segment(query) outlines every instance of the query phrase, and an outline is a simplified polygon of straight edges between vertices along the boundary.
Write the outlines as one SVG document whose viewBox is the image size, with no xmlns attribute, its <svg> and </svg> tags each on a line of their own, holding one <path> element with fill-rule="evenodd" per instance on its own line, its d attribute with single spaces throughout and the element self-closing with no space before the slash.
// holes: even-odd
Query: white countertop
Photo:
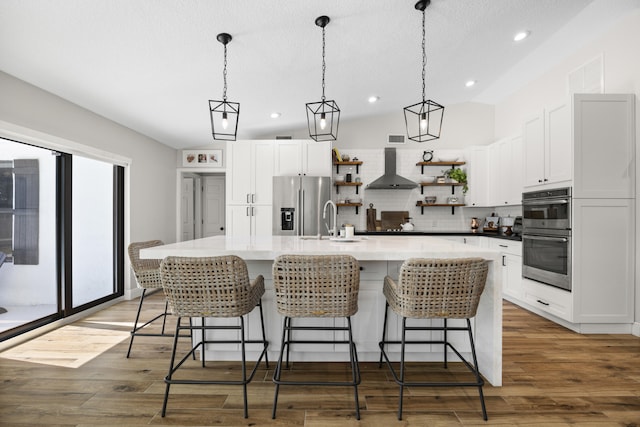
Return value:
<svg viewBox="0 0 640 427">
<path fill-rule="evenodd" d="M 289 236 L 263 236 L 241 237 L 216 236 L 143 249 L 139 252 L 142 258 L 161 259 L 168 256 L 202 257 L 235 254 L 248 260 L 272 260 L 277 256 L 284 254 L 301 254 L 316 255 L 342 253 L 350 254 L 360 261 L 401 261 L 413 257 L 455 258 L 470 257 L 480 257 L 497 262 L 501 254 L 496 250 L 458 243 L 432 236 L 355 236 L 355 241 L 347 242 Z"/>
</svg>

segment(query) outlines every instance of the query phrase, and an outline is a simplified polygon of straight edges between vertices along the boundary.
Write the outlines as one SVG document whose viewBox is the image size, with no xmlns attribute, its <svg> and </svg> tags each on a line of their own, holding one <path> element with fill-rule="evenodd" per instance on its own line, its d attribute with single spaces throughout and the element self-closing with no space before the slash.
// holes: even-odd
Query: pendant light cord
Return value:
<svg viewBox="0 0 640 427">
<path fill-rule="evenodd" d="M 227 99 L 227 46 L 228 45 L 224 44 L 224 59 L 223 78 L 224 82 L 223 95 L 223 100 L 226 101 Z M 424 75 L 423 73 L 423 77 L 424 79 Z M 424 93 L 424 88 L 423 91 Z"/>
<path fill-rule="evenodd" d="M 425 41 L 426 37 L 425 12 L 423 9 L 422 14 L 422 100 L 424 104 L 426 98 L 425 93 L 426 68 L 427 61 L 426 54 L 426 43 Z"/>
<path fill-rule="evenodd" d="M 325 101 L 325 72 L 326 68 L 325 55 L 325 28 L 323 25 L 322 30 L 322 101 Z"/>
</svg>

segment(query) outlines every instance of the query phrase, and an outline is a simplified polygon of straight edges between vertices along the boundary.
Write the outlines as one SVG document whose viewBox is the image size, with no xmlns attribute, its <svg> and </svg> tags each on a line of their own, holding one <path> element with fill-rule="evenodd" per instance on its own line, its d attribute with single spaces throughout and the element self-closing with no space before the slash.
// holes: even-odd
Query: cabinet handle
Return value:
<svg viewBox="0 0 640 427">
<path fill-rule="evenodd" d="M 545 178 L 544 181 L 547 182 L 548 180 L 549 179 Z"/>
<path fill-rule="evenodd" d="M 537 181 L 540 183 L 542 183 L 542 180 L 540 179 Z"/>
<path fill-rule="evenodd" d="M 254 203 L 255 203 L 255 193 L 252 193 L 251 196 L 251 202 Z"/>
<path fill-rule="evenodd" d="M 250 195 L 248 192 L 246 195 L 246 199 L 247 203 L 250 203 Z"/>
<path fill-rule="evenodd" d="M 246 216 L 250 216 L 250 207 L 247 207 L 246 210 Z"/>
<path fill-rule="evenodd" d="M 251 209 L 251 216 L 255 216 L 255 207 L 252 206 Z"/>
<path fill-rule="evenodd" d="M 543 305 L 547 306 L 551 305 L 550 304 L 539 299 L 538 298 L 537 302 Z"/>
<path fill-rule="evenodd" d="M 503 255 L 502 258 L 502 266 L 505 266 L 506 268 L 506 256 Z"/>
</svg>

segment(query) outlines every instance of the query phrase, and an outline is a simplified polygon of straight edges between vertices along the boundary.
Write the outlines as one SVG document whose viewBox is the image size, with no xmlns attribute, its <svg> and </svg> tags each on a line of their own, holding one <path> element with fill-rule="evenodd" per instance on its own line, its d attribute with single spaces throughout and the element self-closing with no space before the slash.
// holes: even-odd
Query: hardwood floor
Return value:
<svg viewBox="0 0 640 427">
<path fill-rule="evenodd" d="M 0 354 L 0 426 L 128 426 L 151 425 L 194 426 L 485 426 L 640 426 L 640 338 L 628 335 L 584 335 L 576 334 L 509 303 L 504 303 L 504 387 L 484 386 L 489 422 L 482 421 L 476 389 L 439 389 L 411 388 L 406 389 L 403 421 L 396 420 L 398 388 L 390 378 L 386 368 L 381 369 L 374 363 L 361 363 L 362 383 L 360 390 L 361 421 L 355 420 L 352 393 L 350 388 L 281 387 L 277 420 L 270 419 L 274 387 L 271 381 L 272 371 L 261 368 L 249 388 L 249 419 L 242 418 L 242 391 L 240 387 L 176 385 L 172 387 L 166 418 L 160 417 L 171 338 L 136 337 L 131 358 L 125 359 L 128 342 L 128 331 L 136 310 L 137 301 L 126 301 L 68 326 L 68 331 L 93 330 L 93 334 L 59 332 L 57 336 L 47 334 Z M 338 378 L 347 372 L 345 364 L 295 363 L 294 372 Z M 237 373 L 238 363 L 209 362 L 205 370 L 195 363 L 194 375 L 202 376 L 210 370 Z M 145 312 L 148 318 L 163 305 L 162 294 L 152 296 L 153 306 Z M 435 368 L 428 364 L 413 365 L 412 371 L 426 376 Z M 453 365 L 451 375 L 457 375 L 458 367 Z"/>
</svg>

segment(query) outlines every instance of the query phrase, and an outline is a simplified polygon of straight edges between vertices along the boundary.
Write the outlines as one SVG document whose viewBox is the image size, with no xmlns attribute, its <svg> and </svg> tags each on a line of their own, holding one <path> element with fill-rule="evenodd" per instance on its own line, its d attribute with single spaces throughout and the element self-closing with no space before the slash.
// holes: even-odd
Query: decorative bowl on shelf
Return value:
<svg viewBox="0 0 640 427">
<path fill-rule="evenodd" d="M 459 158 L 460 156 L 457 154 L 440 154 L 438 157 L 439 161 L 442 162 L 456 162 Z"/>
<path fill-rule="evenodd" d="M 422 179 L 423 182 L 426 183 L 434 183 L 436 181 L 436 177 L 434 176 L 424 176 Z"/>
<path fill-rule="evenodd" d="M 437 197 L 435 196 L 425 196 L 425 203 L 428 204 L 435 204 Z"/>
</svg>

